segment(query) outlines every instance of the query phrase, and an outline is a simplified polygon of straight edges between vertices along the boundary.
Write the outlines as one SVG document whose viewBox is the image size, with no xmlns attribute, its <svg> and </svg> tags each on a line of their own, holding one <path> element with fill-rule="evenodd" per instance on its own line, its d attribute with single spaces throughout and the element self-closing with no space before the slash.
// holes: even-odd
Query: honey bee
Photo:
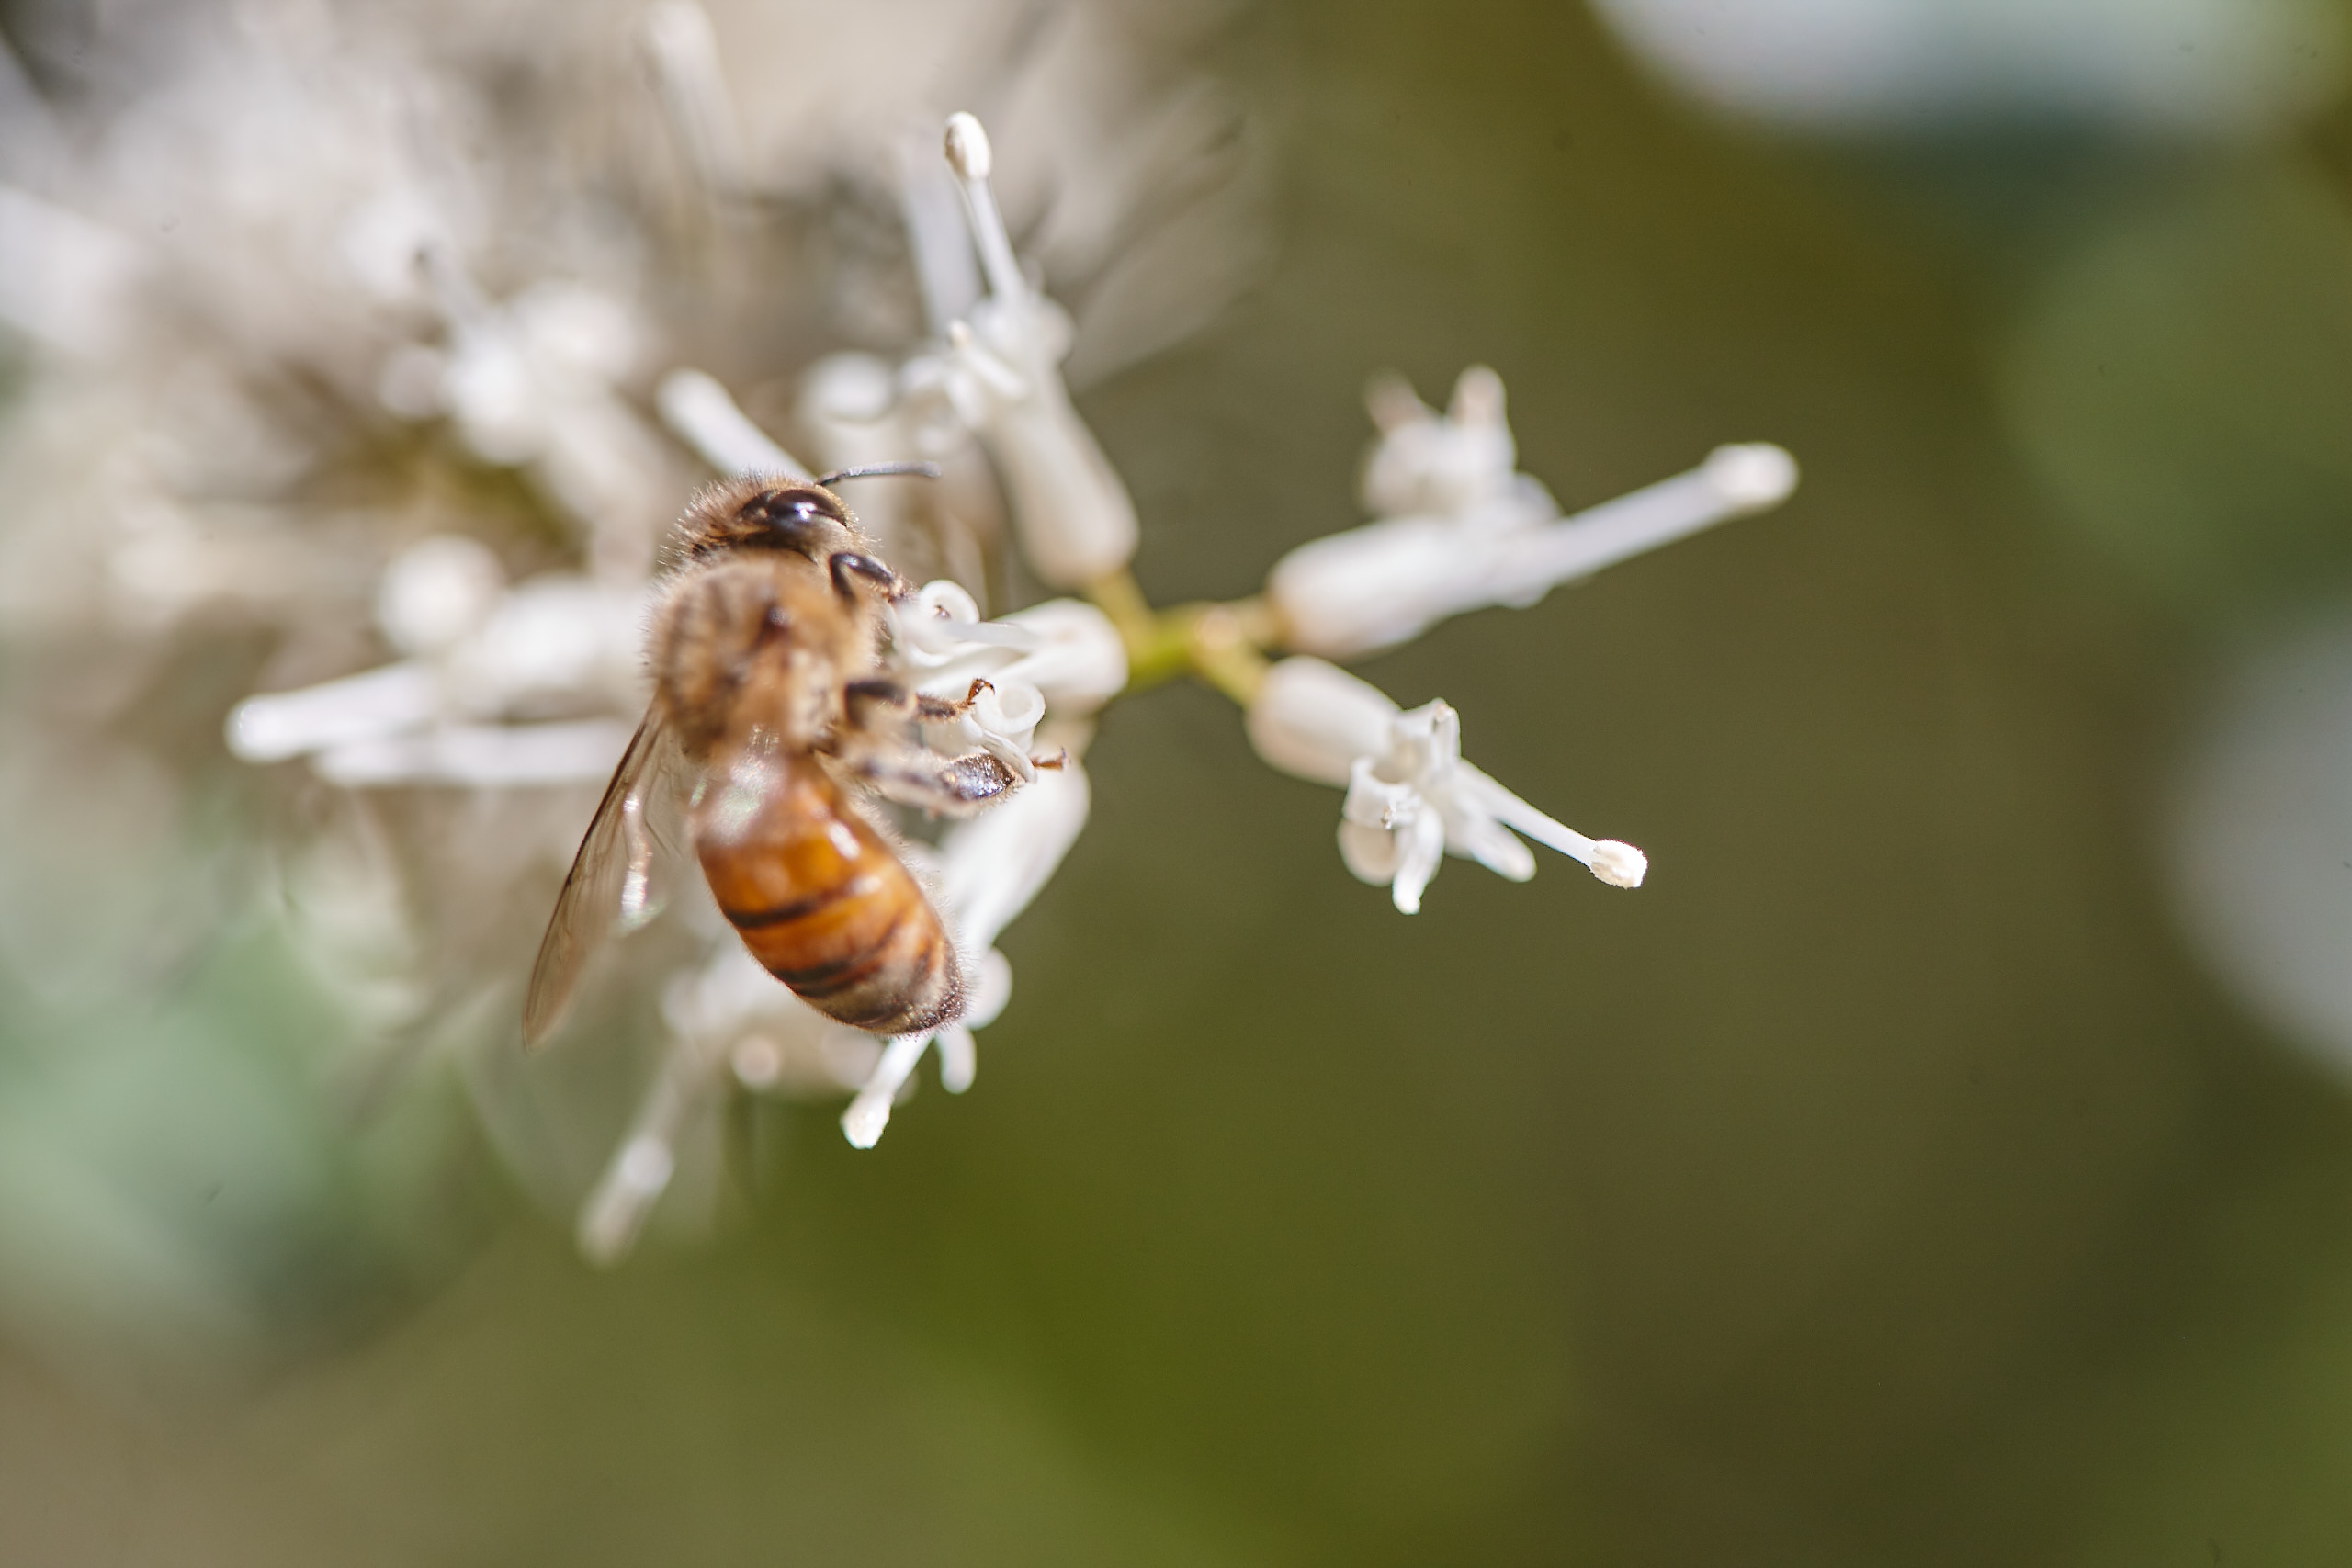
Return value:
<svg viewBox="0 0 2352 1568">
<path fill-rule="evenodd" d="M 810 1006 L 844 1024 L 886 1036 L 922 1032 L 954 1021 L 965 1007 L 964 981 L 956 945 L 920 883 L 852 797 L 859 790 L 939 812 L 963 814 L 1004 795 L 1017 781 L 1006 763 L 984 751 L 949 758 L 921 745 L 915 722 L 958 716 L 987 686 L 977 681 L 960 702 L 917 694 L 879 674 L 888 604 L 908 593 L 908 584 L 885 565 L 829 485 L 869 474 L 936 470 L 898 464 L 831 475 L 814 482 L 751 478 L 709 488 L 694 499 L 678 526 L 675 560 L 649 627 L 652 701 L 606 789 L 560 893 L 531 975 L 522 1021 L 526 1046 L 551 1033 L 593 951 L 614 928 L 643 913 L 651 844 L 647 824 L 667 791 L 683 796 L 691 844 L 717 903 L 755 959 Z"/>
</svg>

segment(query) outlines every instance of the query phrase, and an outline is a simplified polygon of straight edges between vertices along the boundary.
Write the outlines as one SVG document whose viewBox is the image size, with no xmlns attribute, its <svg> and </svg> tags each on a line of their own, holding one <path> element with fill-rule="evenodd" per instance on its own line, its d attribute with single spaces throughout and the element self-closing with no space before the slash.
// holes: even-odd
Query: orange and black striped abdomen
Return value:
<svg viewBox="0 0 2352 1568">
<path fill-rule="evenodd" d="M 848 804 L 837 785 L 813 761 L 786 752 L 740 757 L 714 769 L 693 811 L 695 847 L 716 899 L 755 958 L 809 1005 L 847 1025 L 882 1034 L 918 1033 L 951 1021 L 963 1010 L 962 984 L 955 950 L 935 910 L 896 854 Z"/>
</svg>

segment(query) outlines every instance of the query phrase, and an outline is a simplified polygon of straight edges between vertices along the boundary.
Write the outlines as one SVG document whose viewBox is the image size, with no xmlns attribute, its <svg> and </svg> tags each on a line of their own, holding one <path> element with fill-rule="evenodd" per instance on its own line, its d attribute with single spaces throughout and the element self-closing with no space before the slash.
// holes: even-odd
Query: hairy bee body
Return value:
<svg viewBox="0 0 2352 1568">
<path fill-rule="evenodd" d="M 882 832 L 854 807 L 838 774 L 937 809 L 966 810 L 1012 784 L 987 758 L 944 760 L 891 733 L 888 724 L 961 709 L 915 697 L 877 678 L 887 602 L 905 586 L 866 552 L 866 543 L 831 492 L 813 483 L 745 479 L 703 492 L 682 520 L 678 565 L 667 581 L 648 638 L 653 705 L 599 807 L 544 940 L 524 1012 L 526 1042 L 550 1033 L 589 952 L 631 897 L 613 866 L 642 858 L 624 839 L 643 818 L 643 795 L 672 764 L 684 773 L 693 850 L 718 903 L 755 958 L 811 1007 L 845 1024 L 884 1035 L 926 1032 L 960 1016 L 965 992 L 956 948 L 936 909 Z"/>
</svg>

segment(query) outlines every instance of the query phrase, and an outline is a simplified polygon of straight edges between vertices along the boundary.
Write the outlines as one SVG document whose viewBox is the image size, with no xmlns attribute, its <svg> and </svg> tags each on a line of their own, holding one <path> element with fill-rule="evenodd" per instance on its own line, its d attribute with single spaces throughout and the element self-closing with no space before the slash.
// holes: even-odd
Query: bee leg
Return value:
<svg viewBox="0 0 2352 1568">
<path fill-rule="evenodd" d="M 894 682 L 883 679 L 868 679 L 847 683 L 843 689 L 845 707 L 852 728 L 869 728 L 877 716 L 900 717 L 910 716 L 923 721 L 940 721 L 958 717 L 969 710 L 981 692 L 993 689 L 989 682 L 975 678 L 963 699 L 948 699 L 910 692 Z"/>
<path fill-rule="evenodd" d="M 896 682 L 886 679 L 870 679 L 848 682 L 842 687 L 845 714 L 851 728 L 862 729 L 871 726 L 877 715 L 903 717 L 912 706 L 920 711 L 919 705 L 925 700 L 915 696 Z"/>
<path fill-rule="evenodd" d="M 950 759 L 914 746 L 875 746 L 847 749 L 840 759 L 849 771 L 888 799 L 944 814 L 963 815 L 1009 792 L 1020 780 L 1003 761 L 981 750 Z"/>
<path fill-rule="evenodd" d="M 904 585 L 890 569 L 872 557 L 853 551 L 840 551 L 831 555 L 826 563 L 834 591 L 845 600 L 854 600 L 855 596 L 851 578 L 864 577 L 882 589 L 886 597 L 895 600 L 902 594 Z"/>
<path fill-rule="evenodd" d="M 916 716 L 924 720 L 943 720 L 960 716 L 969 710 L 982 692 L 993 690 L 992 684 L 984 679 L 975 678 L 961 700 L 952 700 L 918 694 L 914 698 Z"/>
</svg>

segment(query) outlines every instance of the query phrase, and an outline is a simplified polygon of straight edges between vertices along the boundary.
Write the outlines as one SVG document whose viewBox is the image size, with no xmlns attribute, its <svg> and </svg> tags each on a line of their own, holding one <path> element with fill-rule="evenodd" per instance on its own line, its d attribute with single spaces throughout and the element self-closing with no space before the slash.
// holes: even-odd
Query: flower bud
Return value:
<svg viewBox="0 0 2352 1568">
<path fill-rule="evenodd" d="M 1313 782 L 1346 786 L 1357 758 L 1385 755 L 1390 745 L 1390 723 L 1400 710 L 1374 687 L 1317 658 L 1295 657 L 1278 662 L 1268 671 L 1245 713 L 1245 729 L 1261 759 L 1279 770 Z"/>
</svg>

